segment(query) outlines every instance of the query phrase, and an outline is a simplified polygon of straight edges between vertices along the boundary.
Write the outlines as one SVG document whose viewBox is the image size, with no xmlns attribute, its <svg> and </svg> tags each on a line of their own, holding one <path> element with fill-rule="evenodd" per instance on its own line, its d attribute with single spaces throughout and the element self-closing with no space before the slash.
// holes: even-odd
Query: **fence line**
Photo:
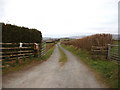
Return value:
<svg viewBox="0 0 120 90">
<path fill-rule="evenodd" d="M 105 53 L 109 52 L 108 51 L 107 47 L 105 46 L 92 46 L 91 50 L 92 52 L 98 54 L 95 52 L 98 52 L 100 54 L 104 52 Z"/>
<path fill-rule="evenodd" d="M 92 46 L 91 50 L 94 56 L 95 55 L 104 55 L 107 59 L 112 60 L 120 60 L 120 57 L 118 53 L 118 48 L 120 48 L 120 45 L 114 45 L 108 44 L 108 46 Z"/>
<path fill-rule="evenodd" d="M 3 47 L 0 47 L 0 64 L 2 61 L 3 64 L 8 63 L 14 63 L 18 60 L 25 58 L 31 57 L 35 56 L 36 52 L 35 54 L 34 47 L 34 43 L 22 43 L 22 46 L 20 46 L 20 43 L 0 43 L 0 45 Z M 38 45 L 40 46 L 39 43 Z M 40 50 L 39 51 L 40 53 Z"/>
</svg>

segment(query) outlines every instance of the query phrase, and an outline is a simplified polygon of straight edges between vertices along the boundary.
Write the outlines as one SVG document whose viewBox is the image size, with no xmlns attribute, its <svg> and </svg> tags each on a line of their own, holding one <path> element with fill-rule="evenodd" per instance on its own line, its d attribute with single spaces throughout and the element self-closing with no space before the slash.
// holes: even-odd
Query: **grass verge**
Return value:
<svg viewBox="0 0 120 90">
<path fill-rule="evenodd" d="M 47 51 L 56 44 L 54 43 L 46 43 L 46 51 Z"/>
<path fill-rule="evenodd" d="M 118 67 L 118 63 L 115 63 L 110 61 L 95 59 L 97 60 L 92 59 L 91 55 L 86 51 L 80 50 L 81 49 L 76 49 L 76 48 L 72 46 L 68 46 L 62 45 L 62 47 L 63 47 L 77 56 L 86 64 L 92 69 L 96 72 L 98 73 L 96 74 L 100 74 L 99 75 L 102 79 L 103 82 L 107 84 L 110 88 L 118 88 L 118 69 L 119 71 Z"/>
<path fill-rule="evenodd" d="M 67 62 L 67 57 L 63 50 L 59 47 L 61 46 L 58 46 L 58 48 L 60 52 L 60 56 L 59 63 L 60 61 L 62 65 L 66 64 L 64 63 Z"/>
<path fill-rule="evenodd" d="M 41 57 L 41 60 L 47 60 L 52 54 L 54 50 L 55 46 L 54 46 L 48 50 L 45 55 Z"/>
<path fill-rule="evenodd" d="M 54 50 L 55 46 L 51 48 L 47 51 L 46 55 L 42 56 L 43 57 L 35 58 L 33 57 L 24 59 L 24 63 L 20 64 L 18 63 L 10 66 L 2 69 L 2 73 L 3 75 L 17 71 L 21 70 L 28 69 L 31 67 L 41 63 L 44 61 L 46 61 L 52 54 Z"/>
</svg>

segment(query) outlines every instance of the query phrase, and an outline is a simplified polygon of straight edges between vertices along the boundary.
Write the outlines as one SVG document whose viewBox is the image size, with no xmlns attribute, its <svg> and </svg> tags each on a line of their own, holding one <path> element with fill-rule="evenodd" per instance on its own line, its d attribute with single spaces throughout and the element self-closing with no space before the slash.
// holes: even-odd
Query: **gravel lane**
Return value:
<svg viewBox="0 0 120 90">
<path fill-rule="evenodd" d="M 73 54 L 61 47 L 61 48 L 65 53 L 67 56 L 68 60 L 62 67 L 61 64 L 59 62 L 60 54 L 58 49 L 58 45 L 56 45 L 56 47 L 53 53 L 49 59 L 41 64 L 34 67 L 33 67 L 27 71 L 16 72 L 16 73 L 5 75 L 7 76 L 3 76 L 3 88 L 105 88 L 105 86 L 101 83 L 97 81 L 93 73 L 75 57 Z"/>
</svg>

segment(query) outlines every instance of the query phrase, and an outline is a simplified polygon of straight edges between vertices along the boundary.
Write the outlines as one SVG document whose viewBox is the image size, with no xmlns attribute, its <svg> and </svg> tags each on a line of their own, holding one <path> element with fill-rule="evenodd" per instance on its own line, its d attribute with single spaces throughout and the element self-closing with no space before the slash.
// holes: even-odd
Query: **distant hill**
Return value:
<svg viewBox="0 0 120 90">
<path fill-rule="evenodd" d="M 90 35 L 81 35 L 79 36 L 72 36 L 68 38 L 75 39 L 79 39 Z M 120 34 L 112 34 L 112 39 L 116 40 L 120 40 Z"/>
<path fill-rule="evenodd" d="M 80 39 L 87 36 L 91 36 L 89 35 L 78 35 L 80 36 L 75 36 L 63 37 L 61 39 Z M 116 40 L 120 40 L 120 34 L 112 34 L 112 39 Z M 48 37 L 43 37 L 43 41 L 44 40 L 56 39 L 60 39 L 58 38 L 54 38 Z"/>
<path fill-rule="evenodd" d="M 75 39 L 79 39 L 87 36 L 85 35 L 82 35 L 78 36 L 72 36 L 68 38 Z"/>
<path fill-rule="evenodd" d="M 43 40 L 47 40 L 52 39 L 51 37 L 43 37 Z"/>
<path fill-rule="evenodd" d="M 120 34 L 112 34 L 112 39 L 116 40 L 120 40 Z"/>
</svg>

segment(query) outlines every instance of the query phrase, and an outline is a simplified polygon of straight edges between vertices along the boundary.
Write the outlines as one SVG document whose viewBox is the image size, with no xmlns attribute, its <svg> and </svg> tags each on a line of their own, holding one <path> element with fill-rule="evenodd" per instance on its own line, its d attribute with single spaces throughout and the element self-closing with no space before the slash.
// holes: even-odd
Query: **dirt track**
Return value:
<svg viewBox="0 0 120 90">
<path fill-rule="evenodd" d="M 96 79 L 93 73 L 84 65 L 72 54 L 68 51 L 62 48 L 66 54 L 68 58 L 68 60 L 62 67 L 60 63 L 59 64 L 59 59 L 60 55 L 58 50 L 58 46 L 56 44 L 56 47 L 52 55 L 47 61 L 42 63 L 42 64 L 36 66 L 26 71 L 18 72 L 4 76 L 3 79 L 3 88 L 105 88 L 105 86 L 96 80 Z"/>
</svg>

